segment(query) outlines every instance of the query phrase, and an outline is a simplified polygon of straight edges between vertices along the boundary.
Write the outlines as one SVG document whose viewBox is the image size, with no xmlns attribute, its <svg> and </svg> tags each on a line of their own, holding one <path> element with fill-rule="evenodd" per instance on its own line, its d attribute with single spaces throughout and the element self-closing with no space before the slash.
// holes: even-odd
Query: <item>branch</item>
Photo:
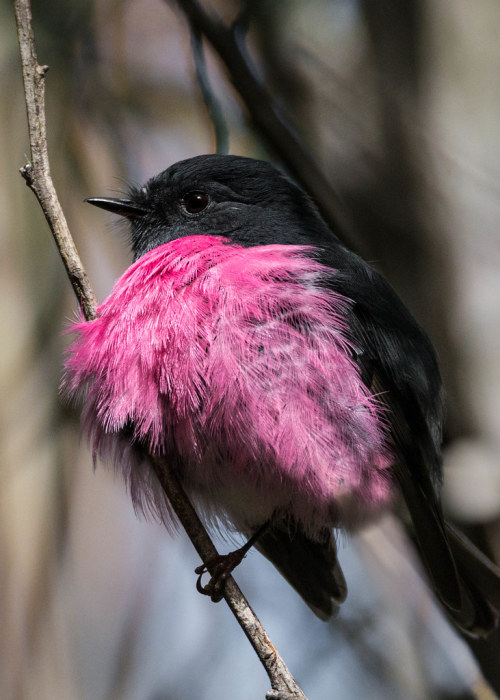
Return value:
<svg viewBox="0 0 500 700">
<path fill-rule="evenodd" d="M 205 36 L 221 59 L 254 124 L 267 144 L 278 156 L 298 183 L 312 196 L 331 230 L 351 249 L 362 252 L 365 246 L 361 240 L 353 231 L 340 196 L 321 170 L 310 151 L 277 105 L 271 94 L 258 76 L 258 71 L 247 51 L 244 40 L 248 24 L 246 16 L 243 21 L 236 21 L 231 28 L 226 26 L 216 14 L 206 12 L 196 0 L 176 0 L 191 26 Z"/>
<path fill-rule="evenodd" d="M 273 689 L 266 694 L 266 700 L 307 700 L 275 648 L 272 642 L 232 576 L 226 580 L 223 596 L 268 674 Z M 151 462 L 156 475 L 178 518 L 188 534 L 196 550 L 207 567 L 211 570 L 210 561 L 219 554 L 173 472 L 164 465 L 160 459 L 152 457 Z"/>
<path fill-rule="evenodd" d="M 96 299 L 72 238 L 51 178 L 47 146 L 44 89 L 45 76 L 49 66 L 38 64 L 32 27 L 32 15 L 29 0 L 14 0 L 14 5 L 25 93 L 30 143 L 31 161 L 20 170 L 28 186 L 36 195 L 53 235 L 65 268 L 86 320 L 95 319 Z"/>
<path fill-rule="evenodd" d="M 210 84 L 204 53 L 202 38 L 197 28 L 191 27 L 191 44 L 195 67 L 196 77 L 202 97 L 208 111 L 213 126 L 215 141 L 215 152 L 219 154 L 227 154 L 229 149 L 229 134 L 222 108 Z"/>
<path fill-rule="evenodd" d="M 90 320 L 96 317 L 96 299 L 80 259 L 66 221 L 51 178 L 47 148 L 44 93 L 44 79 L 49 67 L 38 64 L 32 27 L 32 14 L 29 0 L 14 0 L 14 4 L 26 102 L 31 154 L 31 163 L 22 168 L 21 172 L 31 190 L 35 193 L 51 230 L 71 283 L 86 319 Z M 229 577 L 225 584 L 224 598 L 253 647 L 270 678 L 272 689 L 266 695 L 267 700 L 307 700 L 273 645 L 233 578 Z M 218 553 L 176 477 L 159 459 L 151 454 L 150 459 L 153 469 L 178 518 L 205 564 L 210 569 L 210 562 Z"/>
</svg>

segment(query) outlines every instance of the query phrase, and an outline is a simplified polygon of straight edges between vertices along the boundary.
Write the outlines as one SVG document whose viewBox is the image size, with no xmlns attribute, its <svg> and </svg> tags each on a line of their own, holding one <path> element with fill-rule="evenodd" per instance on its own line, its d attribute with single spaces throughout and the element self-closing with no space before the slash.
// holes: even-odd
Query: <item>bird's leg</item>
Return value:
<svg viewBox="0 0 500 700">
<path fill-rule="evenodd" d="M 243 546 L 225 555 L 219 555 L 210 560 L 205 564 L 199 566 L 194 570 L 198 576 L 196 587 L 199 593 L 210 596 L 213 602 L 218 602 L 222 599 L 224 586 L 226 580 L 235 568 L 239 565 L 250 549 L 264 532 L 270 527 L 271 520 L 268 520 L 253 534 Z M 209 581 L 206 585 L 202 585 L 201 579 L 206 572 L 211 572 L 211 577 Z"/>
</svg>

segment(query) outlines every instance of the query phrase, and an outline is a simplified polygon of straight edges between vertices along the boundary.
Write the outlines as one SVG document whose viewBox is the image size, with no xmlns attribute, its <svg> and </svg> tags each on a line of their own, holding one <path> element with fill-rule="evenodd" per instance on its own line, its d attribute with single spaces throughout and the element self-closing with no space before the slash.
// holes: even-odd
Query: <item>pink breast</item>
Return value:
<svg viewBox="0 0 500 700">
<path fill-rule="evenodd" d="M 217 503 L 218 493 L 240 492 L 294 514 L 310 531 L 340 519 L 358 519 L 349 513 L 380 508 L 391 497 L 390 455 L 387 449 L 383 408 L 361 381 L 346 326 L 351 301 L 325 288 L 319 281 L 336 273 L 311 259 L 305 247 L 272 245 L 244 248 L 215 237 L 193 236 L 162 245 L 141 258 L 117 281 L 109 298 L 99 307 L 97 321 L 75 324 L 76 337 L 69 351 L 65 383 L 70 393 L 84 392 L 84 423 L 99 454 L 123 427 L 133 425 L 134 436 L 151 451 L 170 455 L 182 468 L 187 485 Z M 129 466 L 123 470 L 133 479 Z"/>
</svg>

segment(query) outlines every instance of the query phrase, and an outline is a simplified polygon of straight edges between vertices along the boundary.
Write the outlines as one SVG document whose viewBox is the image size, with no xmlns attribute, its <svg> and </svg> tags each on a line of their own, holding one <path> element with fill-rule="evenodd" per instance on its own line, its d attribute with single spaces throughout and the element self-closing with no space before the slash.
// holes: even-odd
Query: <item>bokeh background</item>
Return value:
<svg viewBox="0 0 500 700">
<path fill-rule="evenodd" d="M 440 356 L 448 394 L 445 442 L 445 509 L 490 555 L 500 559 L 500 7 L 497 0 L 307 0 L 221 0 L 204 4 L 229 24 L 244 10 L 249 54 L 262 82 L 333 188 L 331 199 L 317 202 L 346 221 L 346 235 L 392 282 L 433 339 Z M 22 700 L 251 700 L 264 697 L 269 682 L 224 603 L 215 606 L 196 593 L 193 570 L 199 562 L 186 535 L 170 536 L 158 524 L 137 520 L 122 483 L 100 465 L 94 473 L 88 448 L 79 442 L 78 411 L 63 404 L 58 394 L 68 321 L 78 309 L 41 212 L 17 171 L 29 150 L 12 6 L 0 1 L 0 397 L 0 698 Z M 140 183 L 179 159 L 215 150 L 213 128 L 196 79 L 188 23 L 180 6 L 155 0 L 37 0 L 33 7 L 39 62 L 51 65 L 46 84 L 49 149 L 53 175 L 70 227 L 100 300 L 130 262 L 126 236 L 110 215 L 82 204 L 85 197 L 123 192 L 127 182 Z M 428 594 L 406 540 L 391 516 L 342 544 L 340 555 L 351 593 L 338 618 L 327 624 L 318 621 L 266 561 L 254 551 L 237 570 L 236 578 L 310 700 L 369 698 L 399 700 L 489 697 L 481 677 L 500 690 L 499 638 L 469 645 L 448 626 Z M 251 120 L 252 109 L 232 86 L 226 65 L 205 45 L 210 84 L 227 124 L 230 152 L 288 164 L 290 154 Z"/>
</svg>

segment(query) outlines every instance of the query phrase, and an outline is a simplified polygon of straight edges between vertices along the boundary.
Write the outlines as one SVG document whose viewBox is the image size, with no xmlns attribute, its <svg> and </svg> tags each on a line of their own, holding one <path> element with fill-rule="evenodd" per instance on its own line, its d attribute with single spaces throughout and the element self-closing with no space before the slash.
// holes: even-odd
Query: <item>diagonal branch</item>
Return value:
<svg viewBox="0 0 500 700">
<path fill-rule="evenodd" d="M 44 89 L 45 76 L 49 67 L 38 65 L 32 27 L 32 18 L 30 2 L 22 0 L 15 0 L 14 4 L 26 102 L 30 143 L 31 161 L 20 170 L 28 186 L 36 195 L 53 235 L 67 273 L 86 320 L 95 319 L 96 299 L 71 235 L 51 177 L 47 146 Z"/>
<path fill-rule="evenodd" d="M 223 596 L 268 674 L 273 690 L 266 694 L 267 700 L 307 700 L 271 641 L 234 579 L 231 575 L 226 581 Z M 199 555 L 212 573 L 210 563 L 218 553 L 189 500 L 184 493 L 176 476 L 157 458 L 150 458 L 155 473 L 179 520 L 184 527 Z"/>
<path fill-rule="evenodd" d="M 30 0 L 14 0 L 14 4 L 26 102 L 31 152 L 31 162 L 22 168 L 21 172 L 27 183 L 37 197 L 53 235 L 73 288 L 87 320 L 96 318 L 96 299 L 76 249 L 55 190 L 50 173 L 46 134 L 44 90 L 44 80 L 48 67 L 39 65 L 35 48 Z M 223 596 L 257 654 L 271 681 L 272 690 L 267 693 L 268 700 L 307 700 L 273 645 L 265 631 L 232 577 L 228 577 Z M 176 477 L 161 460 L 151 455 L 150 459 L 152 467 L 178 518 L 205 564 L 211 570 L 210 561 L 217 555 L 217 551 Z"/>
</svg>

